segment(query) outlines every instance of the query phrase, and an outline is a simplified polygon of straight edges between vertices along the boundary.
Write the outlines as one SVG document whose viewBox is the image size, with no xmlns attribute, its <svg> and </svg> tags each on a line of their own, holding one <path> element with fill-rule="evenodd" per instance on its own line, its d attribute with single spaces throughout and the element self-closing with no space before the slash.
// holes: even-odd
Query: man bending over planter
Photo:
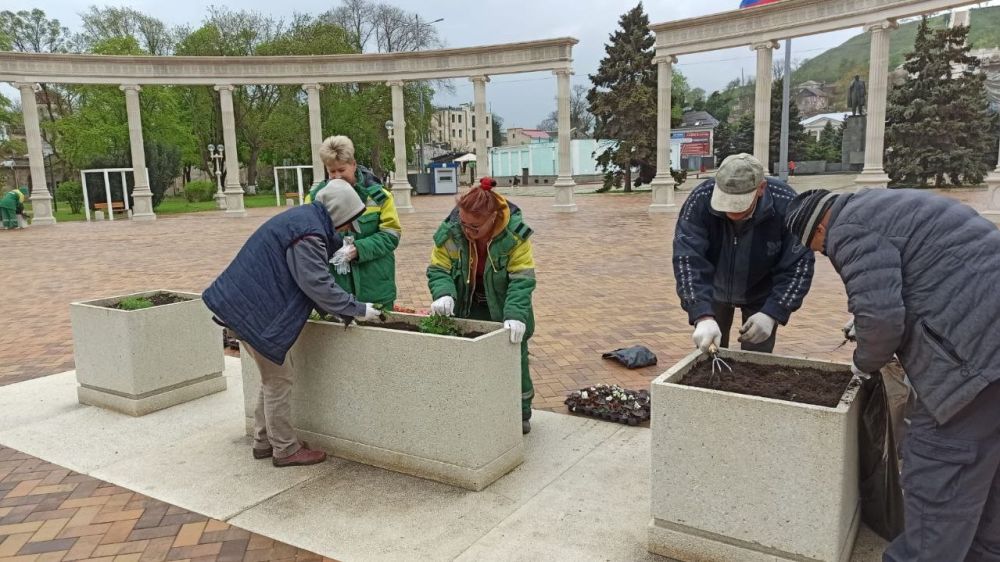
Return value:
<svg viewBox="0 0 1000 562">
<path fill-rule="evenodd" d="M 747 153 L 727 157 L 719 168 L 715 178 L 706 180 L 693 190 L 682 209 L 676 225 L 673 247 L 673 264 L 677 293 L 694 329 L 693 340 L 698 349 L 707 353 L 711 346 L 729 347 L 729 336 L 736 307 L 741 309 L 743 324 L 740 330 L 741 349 L 750 351 L 772 352 L 775 344 L 777 324 L 786 324 L 810 288 L 815 258 L 785 230 L 783 224 L 786 208 L 796 193 L 785 183 L 775 178 L 765 178 L 764 169 L 760 162 Z"/>
<path fill-rule="evenodd" d="M 1000 352 L 1000 300 L 995 292 L 1000 285 L 1000 231 L 973 209 L 954 200 L 920 191 L 879 189 L 839 195 L 820 190 L 802 193 L 788 206 L 787 227 L 808 248 L 826 255 L 844 280 L 857 341 L 851 370 L 861 376 L 877 372 L 897 355 L 918 396 L 905 415 L 909 426 L 903 444 L 904 532 L 890 544 L 883 558 L 888 561 L 1000 560 Z"/>
<path fill-rule="evenodd" d="M 203 301 L 214 314 L 218 322 L 234 332 L 259 368 L 262 383 L 255 414 L 253 457 L 259 459 L 272 457 L 272 464 L 279 467 L 315 464 L 326 460 L 325 452 L 310 449 L 298 441 L 292 427 L 290 400 L 294 373 L 286 355 L 298 337 L 313 309 L 345 317 L 375 320 L 380 312 L 371 304 L 359 302 L 336 284 L 328 271 L 328 261 L 343 244 L 335 229 L 353 221 L 365 211 L 365 206 L 347 182 L 334 180 L 317 193 L 315 202 L 285 211 L 270 219 L 252 234 L 233 261 L 203 294 Z"/>
</svg>

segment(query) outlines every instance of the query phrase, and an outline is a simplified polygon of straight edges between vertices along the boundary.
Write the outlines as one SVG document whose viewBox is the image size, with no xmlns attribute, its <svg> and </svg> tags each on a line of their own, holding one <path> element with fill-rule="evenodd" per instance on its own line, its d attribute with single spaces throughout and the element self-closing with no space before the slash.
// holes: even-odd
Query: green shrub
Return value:
<svg viewBox="0 0 1000 562">
<path fill-rule="evenodd" d="M 450 317 L 438 315 L 432 315 L 421 319 L 419 326 L 420 332 L 431 334 L 456 336 L 461 335 L 460 329 L 454 319 Z"/>
<path fill-rule="evenodd" d="M 84 199 L 83 195 L 81 182 L 74 180 L 60 182 L 56 190 L 56 196 L 57 200 L 65 202 L 69 204 L 72 214 L 79 214 L 82 209 Z"/>
<path fill-rule="evenodd" d="M 152 307 L 153 303 L 150 299 L 143 297 L 128 297 L 121 300 L 118 305 L 118 308 L 122 310 L 138 310 Z"/>
<path fill-rule="evenodd" d="M 212 200 L 216 191 L 216 186 L 211 180 L 196 180 L 187 183 L 184 189 L 184 197 L 189 202 L 206 202 Z"/>
</svg>

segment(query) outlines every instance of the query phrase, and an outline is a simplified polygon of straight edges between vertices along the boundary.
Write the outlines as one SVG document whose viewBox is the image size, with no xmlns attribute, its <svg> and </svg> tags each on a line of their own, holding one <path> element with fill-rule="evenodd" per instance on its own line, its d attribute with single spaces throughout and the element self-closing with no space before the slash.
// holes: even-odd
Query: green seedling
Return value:
<svg viewBox="0 0 1000 562">
<path fill-rule="evenodd" d="M 420 332 L 430 334 L 456 336 L 460 335 L 460 331 L 458 326 L 454 319 L 450 317 L 439 315 L 432 315 L 421 319 L 419 326 Z"/>
<path fill-rule="evenodd" d="M 119 309 L 130 311 L 143 309 L 152 307 L 153 303 L 150 299 L 143 297 L 128 297 L 121 300 L 118 305 Z"/>
</svg>

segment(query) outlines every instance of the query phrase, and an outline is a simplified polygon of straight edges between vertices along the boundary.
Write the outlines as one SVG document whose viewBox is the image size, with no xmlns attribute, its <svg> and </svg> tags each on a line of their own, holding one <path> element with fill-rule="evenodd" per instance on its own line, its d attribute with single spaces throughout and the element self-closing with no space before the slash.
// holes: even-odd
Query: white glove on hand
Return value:
<svg viewBox="0 0 1000 562">
<path fill-rule="evenodd" d="M 845 339 L 852 341 L 857 341 L 856 331 L 855 324 L 855 318 L 852 316 L 842 329 Z"/>
<path fill-rule="evenodd" d="M 758 312 L 748 318 L 745 324 L 740 328 L 740 341 L 753 344 L 758 344 L 767 340 L 773 332 L 775 325 L 775 320 L 763 312 Z"/>
<path fill-rule="evenodd" d="M 432 302 L 431 309 L 431 313 L 434 315 L 449 316 L 453 316 L 455 303 L 454 298 L 450 296 L 444 296 Z"/>
<path fill-rule="evenodd" d="M 338 274 L 345 275 L 351 271 L 350 262 L 357 257 L 357 249 L 353 242 L 353 237 L 345 237 L 342 247 L 336 251 L 330 261 Z"/>
<path fill-rule="evenodd" d="M 722 335 L 720 327 L 714 318 L 707 318 L 697 323 L 692 337 L 694 343 L 698 349 L 704 353 L 708 353 L 711 345 L 720 346 Z"/>
<path fill-rule="evenodd" d="M 379 309 L 375 308 L 371 303 L 365 303 L 366 310 L 364 316 L 359 319 L 361 321 L 373 321 L 379 319 L 382 313 Z"/>
<path fill-rule="evenodd" d="M 510 342 L 514 345 L 522 342 L 526 329 L 525 323 L 517 320 L 505 320 L 504 325 L 505 329 L 510 329 Z"/>
<path fill-rule="evenodd" d="M 851 366 L 851 370 L 853 374 L 864 380 L 867 380 L 871 378 L 871 374 L 862 371 L 852 362 Z"/>
</svg>

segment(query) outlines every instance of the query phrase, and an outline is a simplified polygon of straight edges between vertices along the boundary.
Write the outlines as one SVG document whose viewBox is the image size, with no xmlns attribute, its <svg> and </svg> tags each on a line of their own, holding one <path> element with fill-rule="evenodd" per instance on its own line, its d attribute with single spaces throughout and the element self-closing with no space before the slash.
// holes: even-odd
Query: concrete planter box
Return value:
<svg viewBox="0 0 1000 562">
<path fill-rule="evenodd" d="M 857 434 L 861 407 L 857 385 L 850 384 L 837 408 L 822 407 L 680 385 L 676 384 L 694 365 L 710 359 L 695 351 L 652 382 L 651 489 L 652 519 L 649 528 L 649 551 L 683 561 L 733 560 L 750 561 L 797 560 L 844 561 L 849 560 L 859 525 L 858 462 Z M 845 370 L 845 365 L 764 354 L 723 350 L 720 356 L 759 364 L 814 368 L 821 370 Z"/>
<path fill-rule="evenodd" d="M 224 366 L 221 334 L 222 328 L 214 323 L 199 294 L 173 291 L 150 291 L 88 301 L 71 303 L 70 308 L 79 402 L 137 416 L 143 415 L 223 390 L 227 387 L 222 373 Z M 159 293 L 169 293 L 192 300 L 131 311 L 115 309 L 106 307 L 128 296 L 151 296 Z"/>
<path fill-rule="evenodd" d="M 520 412 L 520 346 L 510 344 L 508 332 L 498 323 L 456 320 L 464 331 L 486 332 L 481 337 L 470 339 L 396 330 L 309 321 L 289 354 L 296 376 L 292 394 L 293 424 L 302 439 L 339 457 L 474 490 L 481 490 L 520 464 L 523 458 Z M 251 429 L 260 385 L 259 373 L 253 360 L 244 353 L 242 364 L 248 433 Z M 421 316 L 394 313 L 390 321 L 417 324 Z"/>
</svg>

